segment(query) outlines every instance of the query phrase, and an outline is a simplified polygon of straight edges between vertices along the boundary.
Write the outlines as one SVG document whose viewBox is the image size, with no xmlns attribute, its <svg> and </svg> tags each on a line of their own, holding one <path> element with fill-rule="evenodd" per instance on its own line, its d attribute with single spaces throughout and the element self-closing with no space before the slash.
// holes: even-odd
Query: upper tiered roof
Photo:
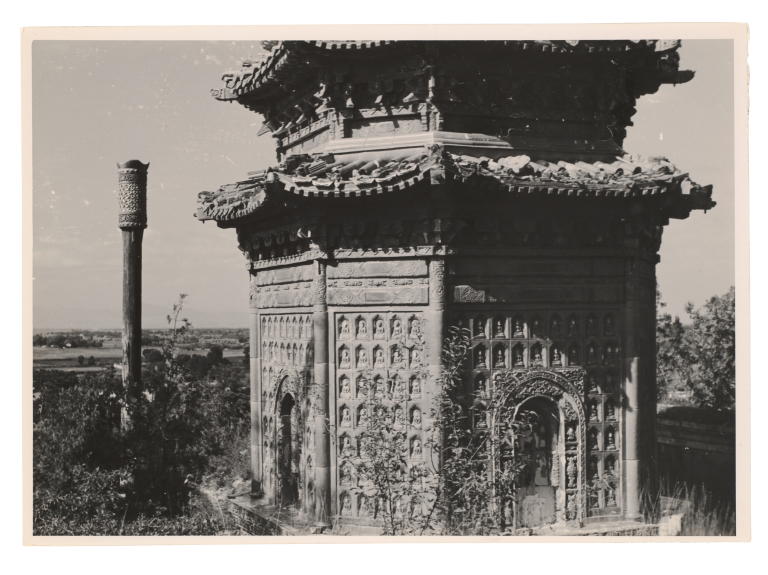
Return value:
<svg viewBox="0 0 768 575">
<path fill-rule="evenodd" d="M 583 41 L 286 41 L 274 43 L 261 61 L 247 61 L 238 69 L 223 74 L 223 85 L 211 91 L 218 100 L 237 102 L 265 116 L 263 132 L 271 132 L 276 139 L 278 155 L 319 151 L 344 138 L 359 141 L 375 136 L 437 131 L 487 134 L 505 141 L 520 152 L 535 155 L 556 150 L 578 159 L 609 159 L 622 153 L 621 145 L 638 96 L 655 92 L 661 84 L 687 82 L 694 74 L 678 70 L 678 41 L 647 40 Z"/>
<path fill-rule="evenodd" d="M 231 226 L 272 214 L 295 202 L 358 198 L 401 193 L 432 185 L 471 183 L 459 193 L 471 194 L 478 188 L 500 190 L 517 197 L 564 198 L 585 201 L 621 201 L 641 199 L 661 209 L 669 217 L 685 217 L 693 209 L 712 208 L 711 187 L 700 187 L 664 159 L 642 160 L 625 157 L 622 145 L 638 96 L 656 91 L 661 84 L 687 82 L 694 74 L 677 68 L 679 41 L 658 40 L 542 41 L 370 41 L 286 41 L 269 43 L 266 57 L 223 75 L 224 86 L 212 91 L 217 99 L 239 103 L 265 116 L 263 132 L 271 131 L 277 142 L 279 167 L 252 173 L 246 180 L 201 193 L 197 218 Z"/>
<path fill-rule="evenodd" d="M 356 55 L 366 52 L 365 57 L 371 57 L 370 50 L 386 48 L 392 51 L 396 48 L 411 54 L 435 54 L 437 47 L 450 43 L 446 41 L 398 41 L 376 40 L 363 41 L 343 40 L 326 40 L 320 41 L 295 40 L 268 43 L 268 53 L 258 61 L 247 60 L 243 62 L 240 69 L 227 72 L 222 76 L 223 87 L 212 89 L 213 96 L 221 100 L 236 100 L 257 110 L 260 100 L 267 107 L 276 89 L 285 90 L 292 84 L 303 80 L 307 71 L 315 67 L 333 65 L 329 62 L 328 57 Z M 677 70 L 676 51 L 681 43 L 676 40 L 612 40 L 584 41 L 504 40 L 487 42 L 469 41 L 458 42 L 465 45 L 492 45 L 494 50 L 501 48 L 509 55 L 519 52 L 579 57 L 585 55 L 642 55 L 652 67 L 658 66 L 660 83 L 682 83 L 693 77 L 691 72 Z"/>
</svg>

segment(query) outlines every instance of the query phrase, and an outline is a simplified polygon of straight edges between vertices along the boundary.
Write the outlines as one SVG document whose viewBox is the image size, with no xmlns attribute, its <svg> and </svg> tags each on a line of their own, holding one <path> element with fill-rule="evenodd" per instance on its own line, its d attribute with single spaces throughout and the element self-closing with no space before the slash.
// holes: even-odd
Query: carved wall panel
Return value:
<svg viewBox="0 0 768 575">
<path fill-rule="evenodd" d="M 292 136 L 290 143 L 283 145 L 285 150 L 291 153 L 299 153 L 308 152 L 316 147 L 320 144 L 331 140 L 331 131 L 326 123 L 326 126 L 313 132 L 311 130 L 312 126 L 308 126 L 305 133 L 299 133 Z"/>
<path fill-rule="evenodd" d="M 313 265 L 296 265 L 294 266 L 286 267 L 269 270 L 259 271 L 257 275 L 257 285 L 262 286 L 286 283 L 294 282 L 311 281 L 313 278 Z"/>
<path fill-rule="evenodd" d="M 425 305 L 428 301 L 428 278 L 410 278 L 372 278 L 350 279 L 329 279 L 327 283 L 329 305 L 369 305 L 373 304 L 390 305 Z"/>
<path fill-rule="evenodd" d="M 426 426 L 423 419 L 429 408 L 424 390 L 427 374 L 423 346 L 424 318 L 420 312 L 367 311 L 361 312 L 335 312 L 332 325 L 334 392 L 336 411 L 337 508 L 342 517 L 356 518 L 365 521 L 372 518 L 375 506 L 361 491 L 356 464 L 361 456 L 360 442 L 366 430 L 372 410 L 383 407 L 391 416 L 394 429 L 402 428 L 407 437 L 412 465 L 417 465 L 423 461 Z"/>
<path fill-rule="evenodd" d="M 584 303 L 597 302 L 616 303 L 620 302 L 623 295 L 623 286 L 621 282 L 596 283 L 591 285 L 583 283 L 568 285 L 537 284 L 529 285 L 519 283 L 500 283 L 474 282 L 467 283 L 454 283 L 451 290 L 452 302 L 459 304 L 490 303 L 513 303 L 523 300 L 529 302 L 539 302 L 564 301 Z"/>
<path fill-rule="evenodd" d="M 453 276 L 486 278 L 495 277 L 513 277 L 523 275 L 533 275 L 564 276 L 569 277 L 590 275 L 593 270 L 593 261 L 582 258 L 575 259 L 557 258 L 540 259 L 526 258 L 498 258 L 491 260 L 487 258 L 475 258 L 459 257 L 452 261 L 451 270 Z M 624 261 L 616 257 L 616 261 L 608 260 L 603 263 L 600 271 L 601 275 L 614 275 L 620 277 L 624 270 Z"/>
<path fill-rule="evenodd" d="M 300 371 L 311 369 L 313 361 L 312 349 L 313 325 L 311 314 L 293 313 L 284 314 L 261 314 L 260 319 L 261 359 L 262 367 L 268 369 L 274 376 L 280 369 L 296 369 Z M 272 376 L 267 379 L 262 378 L 264 390 L 267 382 L 273 380 Z"/>
<path fill-rule="evenodd" d="M 299 501 L 306 503 L 312 491 L 313 473 L 312 459 L 314 439 L 309 428 L 303 429 L 311 416 L 311 399 L 307 390 L 312 378 L 313 354 L 313 324 L 311 314 L 288 313 L 284 314 L 261 314 L 260 323 L 262 400 L 264 405 L 261 427 L 261 435 L 264 457 L 264 492 L 275 500 L 281 496 L 279 477 L 280 473 L 279 456 L 280 441 L 288 441 L 281 433 L 283 424 L 280 408 L 286 394 L 290 394 L 296 406 L 291 410 L 290 439 L 297 469 L 295 470 Z"/>
<path fill-rule="evenodd" d="M 422 121 L 421 116 L 417 115 L 411 116 L 402 116 L 394 119 L 386 118 L 376 118 L 356 120 L 346 122 L 346 137 L 378 137 L 382 136 L 414 133 L 425 131 Z"/>
<path fill-rule="evenodd" d="M 472 351 L 465 383 L 467 391 L 480 395 L 491 393 L 496 375 L 509 370 L 547 369 L 566 370 L 572 367 L 584 368 L 585 372 L 584 386 L 577 391 L 586 411 L 587 497 L 587 514 L 594 516 L 618 513 L 620 505 L 621 461 L 622 374 L 623 356 L 619 322 L 619 308 L 603 307 L 590 310 L 533 311 L 502 309 L 484 309 L 473 314 L 465 313 L 455 316 L 452 322 L 469 330 L 472 338 Z"/>
<path fill-rule="evenodd" d="M 307 307 L 312 306 L 313 302 L 312 297 L 312 281 L 301 281 L 270 285 L 266 285 L 258 287 L 256 295 L 257 306 L 262 309 L 269 308 L 292 307 Z"/>
<path fill-rule="evenodd" d="M 407 259 L 409 260 L 359 261 L 341 261 L 334 265 L 329 265 L 327 269 L 328 279 L 353 278 L 391 278 L 424 277 L 428 275 L 427 261 L 420 259 Z"/>
</svg>

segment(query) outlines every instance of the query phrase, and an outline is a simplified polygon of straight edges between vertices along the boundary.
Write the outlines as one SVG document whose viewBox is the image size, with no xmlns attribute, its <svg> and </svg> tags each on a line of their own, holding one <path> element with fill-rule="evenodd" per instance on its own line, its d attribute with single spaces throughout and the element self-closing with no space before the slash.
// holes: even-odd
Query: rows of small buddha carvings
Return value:
<svg viewBox="0 0 768 575">
<path fill-rule="evenodd" d="M 506 310 L 463 316 L 455 319 L 455 323 L 469 330 L 472 337 L 472 351 L 467 384 L 480 401 L 473 417 L 475 429 L 488 427 L 482 401 L 494 393 L 494 380 L 500 372 L 533 368 L 552 369 L 580 367 L 586 370 L 582 400 L 585 407 L 587 423 L 585 442 L 588 454 L 588 506 L 590 515 L 618 512 L 619 501 L 617 495 L 621 446 L 620 442 L 622 349 L 616 309 L 609 312 L 513 312 Z M 575 430 L 566 426 L 566 439 L 575 437 Z"/>
<path fill-rule="evenodd" d="M 425 387 L 427 374 L 423 340 L 424 318 L 420 312 L 407 312 L 366 311 L 357 313 L 336 312 L 334 322 L 336 428 L 338 449 L 337 508 L 341 517 L 371 518 L 380 502 L 370 500 L 360 489 L 365 478 L 360 476 L 359 463 L 364 455 L 362 445 L 372 422 L 389 421 L 395 433 L 401 434 L 407 447 L 407 458 L 412 469 L 423 465 L 425 453 L 424 434 L 428 426 Z"/>
<path fill-rule="evenodd" d="M 297 368 L 302 369 L 311 366 L 313 361 L 313 348 L 312 344 L 313 326 L 311 315 L 294 313 L 292 314 L 262 314 L 261 319 L 261 361 L 265 369 Z M 271 378 L 262 381 L 271 381 Z"/>
<path fill-rule="evenodd" d="M 312 402 L 306 391 L 312 380 L 314 355 L 312 315 L 305 313 L 261 313 L 260 318 L 261 366 L 262 395 L 265 407 L 261 425 L 262 430 L 264 483 L 265 492 L 275 498 L 280 497 L 281 482 L 290 481 L 295 482 L 294 488 L 302 493 L 300 499 L 309 509 L 314 497 L 314 472 L 312 458 L 313 433 L 310 425 L 312 410 Z M 292 435 L 289 439 L 281 436 L 280 429 L 281 423 L 280 404 L 289 393 L 297 405 L 290 411 Z M 278 469 L 280 442 L 290 440 L 292 459 L 289 469 Z M 263 282 L 282 278 L 287 273 L 295 275 L 303 272 L 293 271 L 262 278 Z"/>
<path fill-rule="evenodd" d="M 280 442 L 285 440 L 280 434 L 281 421 L 279 403 L 287 391 L 297 399 L 303 396 L 302 392 L 311 381 L 313 361 L 313 347 L 312 342 L 313 324 L 311 314 L 261 314 L 261 339 L 262 393 L 265 404 L 262 428 L 264 463 L 265 492 L 279 498 L 280 482 L 287 479 L 278 477 L 279 473 L 286 476 L 286 470 L 278 470 Z M 296 488 L 303 490 L 302 502 L 308 503 L 313 496 L 312 484 L 313 476 L 311 453 L 312 438 L 311 429 L 307 426 L 306 436 L 302 437 L 303 422 L 309 421 L 310 404 L 308 399 L 297 409 L 291 410 L 291 452 L 296 460 L 291 462 L 291 475 L 298 475 Z"/>
</svg>

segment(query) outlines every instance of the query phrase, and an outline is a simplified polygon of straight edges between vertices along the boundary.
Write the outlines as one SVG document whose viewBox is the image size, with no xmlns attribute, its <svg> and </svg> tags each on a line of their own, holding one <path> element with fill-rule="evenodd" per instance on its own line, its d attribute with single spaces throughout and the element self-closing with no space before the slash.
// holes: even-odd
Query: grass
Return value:
<svg viewBox="0 0 768 575">
<path fill-rule="evenodd" d="M 681 536 L 736 536 L 736 524 L 735 507 L 729 502 L 715 500 L 704 489 L 696 489 L 692 491 L 685 491 L 681 494 L 691 505 L 688 512 L 683 518 Z"/>
<path fill-rule="evenodd" d="M 657 520 L 666 516 L 683 513 L 680 536 L 736 536 L 736 520 L 735 507 L 733 502 L 724 498 L 717 498 L 712 496 L 711 492 L 700 486 L 692 486 L 681 483 L 677 483 L 673 486 L 661 488 L 655 497 L 645 497 L 651 519 Z"/>
</svg>

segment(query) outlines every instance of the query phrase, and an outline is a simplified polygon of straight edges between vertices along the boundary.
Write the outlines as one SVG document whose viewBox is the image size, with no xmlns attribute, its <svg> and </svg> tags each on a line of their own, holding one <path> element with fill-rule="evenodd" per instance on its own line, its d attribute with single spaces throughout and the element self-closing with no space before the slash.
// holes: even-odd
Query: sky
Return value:
<svg viewBox="0 0 768 575">
<path fill-rule="evenodd" d="M 257 135 L 262 117 L 236 104 L 217 102 L 209 93 L 226 70 L 239 68 L 240 61 L 263 54 L 258 42 L 114 42 L 35 41 L 32 52 L 33 191 L 33 328 L 117 329 L 121 325 L 122 239 L 117 224 L 116 163 L 136 159 L 150 163 L 148 179 L 148 224 L 143 243 L 143 323 L 146 328 L 165 327 L 165 316 L 181 292 L 188 294 L 184 311 L 195 327 L 247 327 L 248 282 L 245 256 L 238 250 L 234 229 L 220 229 L 212 222 L 203 224 L 194 218 L 197 193 L 242 179 L 248 172 L 276 163 L 272 137 Z M 665 228 L 657 274 L 663 300 L 672 315 L 683 315 L 687 301 L 699 306 L 711 296 L 724 293 L 734 282 L 733 60 L 730 40 L 687 40 L 680 50 L 681 68 L 696 70 L 694 80 L 679 86 L 664 85 L 657 93 L 641 97 L 623 148 L 630 154 L 667 157 L 700 184 L 713 184 L 717 206 L 707 213 L 695 212 L 686 220 L 674 220 Z"/>
</svg>

